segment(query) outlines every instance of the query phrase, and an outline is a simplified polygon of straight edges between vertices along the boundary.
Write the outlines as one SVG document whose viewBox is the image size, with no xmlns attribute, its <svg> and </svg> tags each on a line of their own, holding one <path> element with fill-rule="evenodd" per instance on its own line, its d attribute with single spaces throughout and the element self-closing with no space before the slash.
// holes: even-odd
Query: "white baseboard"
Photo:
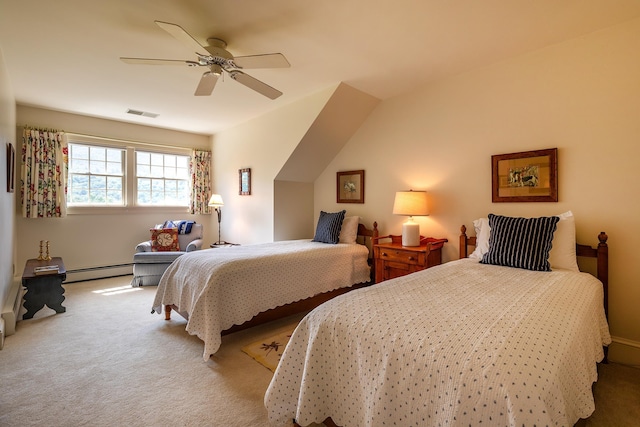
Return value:
<svg viewBox="0 0 640 427">
<path fill-rule="evenodd" d="M 23 295 L 23 289 L 20 280 L 14 280 L 13 285 L 9 291 L 8 297 L 2 310 L 1 316 L 4 321 L 3 331 L 5 337 L 14 334 L 17 321 L 21 306 Z"/>
<path fill-rule="evenodd" d="M 608 358 L 610 361 L 631 366 L 640 366 L 640 342 L 635 341 L 620 337 L 612 336 L 612 343 L 609 347 Z"/>
</svg>

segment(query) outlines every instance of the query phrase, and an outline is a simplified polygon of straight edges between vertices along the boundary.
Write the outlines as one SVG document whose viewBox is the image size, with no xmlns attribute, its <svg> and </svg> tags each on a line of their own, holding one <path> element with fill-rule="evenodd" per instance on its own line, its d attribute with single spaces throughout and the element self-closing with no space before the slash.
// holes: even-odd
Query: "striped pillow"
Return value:
<svg viewBox="0 0 640 427">
<path fill-rule="evenodd" d="M 339 242 L 339 238 L 342 225 L 346 211 L 344 210 L 334 213 L 328 213 L 321 211 L 318 221 L 315 235 L 312 241 L 317 242 L 328 243 L 335 244 Z"/>
<path fill-rule="evenodd" d="M 491 230 L 488 252 L 483 255 L 481 263 L 521 268 L 536 271 L 551 271 L 549 260 L 549 253 L 551 249 L 553 236 L 560 217 L 520 218 L 508 217 L 489 214 L 489 223 Z"/>
</svg>

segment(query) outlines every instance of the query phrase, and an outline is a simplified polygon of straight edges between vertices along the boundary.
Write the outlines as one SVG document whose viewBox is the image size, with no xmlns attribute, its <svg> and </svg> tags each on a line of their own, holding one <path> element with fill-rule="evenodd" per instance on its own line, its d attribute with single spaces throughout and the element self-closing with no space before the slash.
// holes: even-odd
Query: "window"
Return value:
<svg viewBox="0 0 640 427">
<path fill-rule="evenodd" d="M 138 205 L 154 205 L 187 206 L 189 202 L 189 158 L 185 156 L 136 151 L 137 202 Z"/>
<path fill-rule="evenodd" d="M 125 202 L 124 193 L 124 168 L 125 150 L 116 148 L 100 147 L 77 144 L 69 144 L 69 171 L 67 203 L 71 206 L 78 205 L 123 206 Z"/>
<path fill-rule="evenodd" d="M 159 206 L 185 208 L 189 206 L 190 194 L 189 150 L 166 148 L 160 146 L 150 149 L 142 144 L 128 143 L 113 141 L 113 145 L 104 145 L 104 141 L 86 143 L 82 141 L 72 141 L 68 142 L 69 152 L 69 161 L 67 203 L 70 208 L 96 208 L 101 207 L 110 208 L 155 207 Z"/>
</svg>

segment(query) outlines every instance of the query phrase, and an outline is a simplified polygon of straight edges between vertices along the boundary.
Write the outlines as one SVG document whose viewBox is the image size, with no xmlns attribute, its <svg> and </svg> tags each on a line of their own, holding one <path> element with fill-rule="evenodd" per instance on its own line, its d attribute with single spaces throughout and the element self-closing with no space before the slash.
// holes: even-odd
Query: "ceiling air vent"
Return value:
<svg viewBox="0 0 640 427">
<path fill-rule="evenodd" d="M 158 115 L 159 114 L 147 112 L 138 110 L 128 109 L 127 112 L 129 114 L 141 116 L 145 117 L 156 118 Z"/>
</svg>

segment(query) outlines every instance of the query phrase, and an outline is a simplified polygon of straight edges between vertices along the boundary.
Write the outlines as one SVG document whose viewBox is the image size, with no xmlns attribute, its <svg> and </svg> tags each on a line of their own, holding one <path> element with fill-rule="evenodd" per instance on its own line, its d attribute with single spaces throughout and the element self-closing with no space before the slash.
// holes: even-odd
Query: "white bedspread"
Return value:
<svg viewBox="0 0 640 427">
<path fill-rule="evenodd" d="M 324 304 L 307 315 L 294 332 L 265 396 L 265 404 L 273 425 L 285 425 L 295 418 L 300 425 L 324 421 L 329 415 L 338 426 L 389 426 L 549 425 L 572 426 L 580 418 L 587 417 L 595 410 L 591 385 L 597 378 L 596 363 L 604 357 L 602 346 L 611 342 L 603 307 L 603 285 L 590 274 L 564 271 L 538 272 L 480 264 L 475 260 L 463 259 L 343 295 Z"/>
<path fill-rule="evenodd" d="M 249 320 L 260 312 L 326 292 L 370 280 L 370 269 L 367 263 L 368 249 L 361 244 L 327 244 L 302 240 L 291 240 L 280 242 L 219 248 L 190 252 L 181 256 L 169 266 L 160 280 L 152 309 L 162 314 L 162 305 L 176 305 L 180 312 L 188 315 L 187 331 L 203 340 L 205 345 L 203 358 L 206 360 L 217 351 L 221 343 L 221 331 Z"/>
</svg>

